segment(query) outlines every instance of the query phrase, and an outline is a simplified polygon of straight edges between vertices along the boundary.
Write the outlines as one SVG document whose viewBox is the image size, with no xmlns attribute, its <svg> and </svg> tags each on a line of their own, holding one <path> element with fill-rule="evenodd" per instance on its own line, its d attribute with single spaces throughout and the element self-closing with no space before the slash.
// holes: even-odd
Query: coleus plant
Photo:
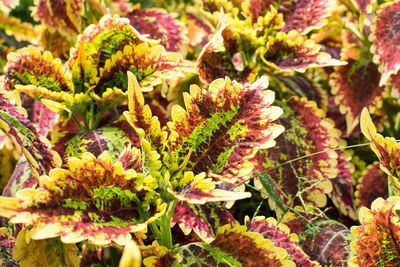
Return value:
<svg viewBox="0 0 400 267">
<path fill-rule="evenodd" d="M 399 133 L 398 78 L 396 43 L 398 32 L 396 17 L 400 7 L 397 1 L 256 1 L 151 1 L 152 8 L 145 9 L 126 1 L 50 1 L 35 1 L 33 17 L 42 24 L 37 27 L 14 17 L 11 11 L 17 3 L 12 1 L 0 1 L 4 44 L 1 48 L 5 74 L 1 84 L 0 127 L 9 138 L 0 135 L 1 155 L 2 168 L 1 182 L 8 182 L 0 199 L 0 215 L 4 217 L 0 231 L 0 257 L 6 264 L 68 266 L 114 265 L 129 266 L 211 265 L 334 266 L 396 265 L 398 258 L 397 248 L 398 200 L 398 146 L 394 139 L 382 137 L 363 109 L 365 105 L 385 135 L 395 136 Z M 381 170 L 369 150 L 342 151 L 346 145 L 361 146 L 360 121 L 362 133 L 372 142 L 372 148 L 380 161 Z M 10 153 L 10 139 L 19 155 Z M 242 210 L 253 215 L 251 219 L 240 214 Z"/>
</svg>

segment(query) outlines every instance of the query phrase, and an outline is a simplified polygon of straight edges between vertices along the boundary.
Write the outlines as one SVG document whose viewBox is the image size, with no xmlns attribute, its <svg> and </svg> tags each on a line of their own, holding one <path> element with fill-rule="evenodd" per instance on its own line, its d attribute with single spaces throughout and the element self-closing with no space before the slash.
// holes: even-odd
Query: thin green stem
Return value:
<svg viewBox="0 0 400 267">
<path fill-rule="evenodd" d="M 299 160 L 301 160 L 313 156 L 329 152 L 339 150 L 343 150 L 345 149 L 358 147 L 370 145 L 371 144 L 370 142 L 368 143 L 359 144 L 353 145 L 340 147 L 316 152 L 302 156 L 284 162 L 276 165 L 265 170 L 265 172 L 268 172 L 272 170 L 288 164 L 290 164 Z M 231 188 L 229 189 L 231 190 L 249 181 L 255 177 L 253 176 L 251 177 L 246 179 L 237 184 Z"/>
<path fill-rule="evenodd" d="M 81 132 L 82 132 L 86 131 L 82 128 L 82 126 L 74 114 L 71 115 L 71 116 L 74 121 L 77 125 Z"/>
</svg>

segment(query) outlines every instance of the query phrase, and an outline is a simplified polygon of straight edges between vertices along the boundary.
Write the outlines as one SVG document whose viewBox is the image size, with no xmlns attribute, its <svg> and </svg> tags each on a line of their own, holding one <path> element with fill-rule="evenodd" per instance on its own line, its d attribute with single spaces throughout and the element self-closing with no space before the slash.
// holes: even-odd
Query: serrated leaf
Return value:
<svg viewBox="0 0 400 267">
<path fill-rule="evenodd" d="M 145 266 L 171 265 L 171 264 L 187 266 L 191 264 L 199 264 L 207 266 L 227 265 L 232 266 L 295 266 L 294 262 L 286 259 L 288 254 L 285 250 L 274 246 L 272 241 L 263 238 L 261 234 L 246 232 L 246 226 L 240 226 L 233 228 L 229 225 L 225 225 L 219 229 L 217 236 L 210 244 L 198 243 L 193 243 L 174 249 L 171 254 L 173 259 L 167 254 L 160 257 L 152 257 L 145 259 Z"/>
<path fill-rule="evenodd" d="M 351 233 L 345 226 L 338 222 L 330 219 L 318 209 L 308 205 L 305 209 L 298 207 L 295 208 L 297 213 L 288 213 L 283 217 L 282 222 L 286 224 L 292 231 L 298 235 L 300 242 L 300 246 L 309 257 L 311 260 L 319 262 L 322 266 L 346 266 L 351 254 L 350 249 L 350 243 L 352 239 Z"/>
<path fill-rule="evenodd" d="M 391 75 L 397 74 L 400 69 L 400 53 L 397 48 L 400 34 L 400 29 L 397 25 L 397 15 L 400 10 L 400 2 L 392 1 L 380 5 L 371 27 L 371 35 L 370 39 L 372 43 L 371 51 L 374 56 L 373 59 L 375 63 L 379 65 L 379 70 L 382 75 L 380 79 L 379 86 L 384 86 L 389 79 Z"/>
<path fill-rule="evenodd" d="M 51 28 L 55 28 L 63 35 L 70 39 L 74 39 L 81 31 L 81 15 L 83 15 L 84 9 L 84 1 L 80 0 L 52 0 L 48 1 L 44 0 L 35 0 L 35 8 L 33 11 L 33 15 L 36 19 L 40 20 L 43 24 Z"/>
<path fill-rule="evenodd" d="M 278 107 L 270 106 L 274 99 L 274 93 L 265 89 L 268 84 L 265 76 L 252 85 L 247 84 L 243 85 L 227 78 L 215 80 L 206 90 L 194 85 L 190 88 L 190 94 L 184 92 L 184 98 L 186 110 L 177 105 L 172 108 L 172 122 L 167 124 L 171 132 L 168 139 L 168 146 L 171 157 L 170 167 L 171 175 L 171 183 L 178 182 L 181 177 L 178 171 L 191 171 L 196 175 L 206 171 L 207 176 L 225 180 L 231 183 L 241 180 L 252 171 L 252 165 L 248 162 L 260 148 L 268 148 L 276 145 L 274 140 L 283 130 L 282 126 L 271 123 L 281 115 L 282 110 Z"/>
<path fill-rule="evenodd" d="M 234 218 L 222 204 L 217 202 L 207 203 L 203 205 L 196 205 L 181 201 L 178 200 L 172 218 L 172 223 L 178 223 L 179 226 L 184 234 L 187 235 L 193 230 L 204 242 L 211 242 L 215 238 L 218 228 L 226 224 L 230 224 L 232 226 L 237 226 L 238 224 Z"/>
<path fill-rule="evenodd" d="M 385 173 L 389 175 L 389 195 L 400 195 L 400 183 L 399 179 L 400 175 L 400 144 L 396 142 L 393 137 L 384 137 L 378 133 L 374 125 L 367 109 L 364 108 L 361 115 L 361 130 L 364 135 L 371 143 L 371 148 L 375 153 L 380 161 L 380 167 Z"/>
<path fill-rule="evenodd" d="M 316 103 L 303 98 L 292 97 L 286 104 L 280 103 L 281 107 L 284 109 L 284 113 L 278 120 L 287 130 L 277 138 L 277 145 L 273 148 L 266 150 L 261 150 L 253 162 L 260 162 L 257 166 L 258 172 L 266 172 L 274 180 L 275 191 L 286 205 L 299 205 L 301 202 L 299 198 L 301 196 L 305 203 L 310 203 L 322 207 L 326 205 L 327 199 L 326 194 L 332 193 L 332 183 L 330 179 L 337 177 L 338 172 L 337 165 L 337 160 L 338 154 L 334 151 L 326 152 L 312 156 L 305 160 L 290 161 L 302 156 L 335 148 L 339 146 L 339 139 L 341 132 L 334 127 L 334 122 L 326 118 L 325 112 L 317 107 Z M 255 179 L 256 187 L 261 189 L 260 180 Z M 279 165 L 289 161 L 290 164 Z"/>
<path fill-rule="evenodd" d="M 382 171 L 379 166 L 379 163 L 376 162 L 368 166 L 363 172 L 357 183 L 357 189 L 355 193 L 355 203 L 358 208 L 362 206 L 366 207 L 370 207 L 373 201 L 378 198 L 381 197 L 385 199 L 389 197 L 388 192 L 388 178 L 387 174 Z"/>
<path fill-rule="evenodd" d="M 22 156 L 17 163 L 11 176 L 5 188 L 4 189 L 2 196 L 10 197 L 14 197 L 17 191 L 18 191 L 24 188 L 35 188 L 37 184 L 37 179 L 32 174 L 31 168 L 30 165 L 25 156 Z"/>
<path fill-rule="evenodd" d="M 33 124 L 21 113 L 22 109 L 17 108 L 5 102 L 5 101 L 1 96 L 0 103 L 0 127 L 11 139 L 19 151 L 21 151 L 26 157 L 31 167 L 32 172 L 35 177 L 37 177 L 42 174 L 47 174 L 50 170 L 52 168 L 60 166 L 61 162 L 58 154 L 52 150 L 49 141 L 39 134 Z"/>
<path fill-rule="evenodd" d="M 332 92 L 335 96 L 335 103 L 340 105 L 340 112 L 346 115 L 347 133 L 351 133 L 358 124 L 363 107 L 367 107 L 373 113 L 382 103 L 384 88 L 383 86 L 379 86 L 379 81 L 381 76 L 376 65 L 370 61 L 347 59 L 348 65 L 338 67 L 335 72 L 331 75 L 330 82 L 332 88 Z"/>
<path fill-rule="evenodd" d="M 39 189 L 24 189 L 17 192 L 16 197 L 12 198 L 2 197 L 0 203 L 0 215 L 11 218 L 11 223 L 19 223 L 32 224 L 31 239 L 45 239 L 60 236 L 63 243 L 76 243 L 87 239 L 92 243 L 98 245 L 106 245 L 112 242 L 123 245 L 131 238 L 130 233 L 145 230 L 148 224 L 154 221 L 165 212 L 166 205 L 161 202 L 152 190 L 151 177 L 145 179 L 144 175 L 132 169 L 125 171 L 120 162 L 113 163 L 110 156 L 105 152 L 97 158 L 91 153 L 84 153 L 81 158 L 69 158 L 67 167 L 63 169 L 57 168 L 50 171 L 49 175 L 39 177 Z"/>
<path fill-rule="evenodd" d="M 394 266 L 398 265 L 400 258 L 399 248 L 400 240 L 399 232 L 400 228 L 399 217 L 397 213 L 396 213 L 399 208 L 400 201 L 399 197 L 391 197 L 386 200 L 379 198 L 372 203 L 371 210 L 364 207 L 360 208 L 359 217 L 362 226 L 352 226 L 351 231 L 356 240 L 351 243 L 352 252 L 356 255 L 349 260 L 349 266 Z"/>
<path fill-rule="evenodd" d="M 265 64 L 277 70 L 286 72 L 289 71 L 295 71 L 304 72 L 307 68 L 330 66 L 343 65 L 347 63 L 334 59 L 328 54 L 319 50 L 322 48 L 311 40 L 306 40 L 296 32 L 291 32 L 287 34 L 283 32 L 279 32 L 274 36 L 268 36 L 265 46 L 260 51 L 261 58 Z"/>
<path fill-rule="evenodd" d="M 280 5 L 278 11 L 283 14 L 284 18 L 285 24 L 281 30 L 286 33 L 292 30 L 294 30 L 302 34 L 306 34 L 312 30 L 319 29 L 326 24 L 326 20 L 331 14 L 331 10 L 335 7 L 335 3 L 329 0 L 296 0 L 294 1 L 288 0 L 278 2 Z"/>
<path fill-rule="evenodd" d="M 182 23 L 174 19 L 172 15 L 167 13 L 164 9 L 154 8 L 149 9 L 135 9 L 127 14 L 126 17 L 130 19 L 130 23 L 136 30 L 142 34 L 148 34 L 151 38 L 156 40 L 160 40 L 160 44 L 164 46 L 167 51 L 178 52 L 184 52 L 184 44 L 187 43 L 187 30 Z"/>
<path fill-rule="evenodd" d="M 274 244 L 274 246 L 282 248 L 286 250 L 296 264 L 296 266 L 320 266 L 317 262 L 313 262 L 310 260 L 308 255 L 306 255 L 299 245 L 299 240 L 298 236 L 294 233 L 290 233 L 290 229 L 286 225 L 282 223 L 278 223 L 273 217 L 266 218 L 263 216 L 258 216 L 254 218 L 250 221 L 249 217 L 246 216 L 245 220 L 245 224 L 247 227 L 247 232 L 256 232 L 262 234 L 265 239 L 271 240 Z"/>
</svg>

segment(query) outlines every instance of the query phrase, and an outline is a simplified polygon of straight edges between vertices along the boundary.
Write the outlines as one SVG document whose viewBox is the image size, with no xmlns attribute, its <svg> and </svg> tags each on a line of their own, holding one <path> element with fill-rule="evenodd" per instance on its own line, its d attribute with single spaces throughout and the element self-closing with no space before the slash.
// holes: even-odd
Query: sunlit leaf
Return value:
<svg viewBox="0 0 400 267">
<path fill-rule="evenodd" d="M 251 85 L 247 84 L 243 85 L 227 78 L 215 80 L 207 89 L 201 89 L 194 84 L 190 89 L 190 93 L 184 93 L 185 109 L 177 105 L 172 108 L 172 122 L 167 124 L 171 132 L 168 141 L 172 161 L 170 171 L 176 171 L 180 169 L 191 171 L 195 174 L 206 172 L 209 177 L 222 178 L 232 183 L 251 173 L 252 165 L 249 161 L 260 148 L 269 148 L 275 145 L 274 139 L 283 132 L 283 127 L 272 122 L 281 115 L 282 111 L 279 107 L 270 106 L 274 100 L 274 92 L 265 89 L 268 85 L 268 80 L 264 77 Z M 180 176 L 171 176 L 171 184 L 175 178 L 179 184 Z"/>
<path fill-rule="evenodd" d="M 283 115 L 276 121 L 285 127 L 286 131 L 276 139 L 276 146 L 266 150 L 261 150 L 255 160 L 262 162 L 257 165 L 257 169 L 268 174 L 273 179 L 276 192 L 286 205 L 301 204 L 300 196 L 305 203 L 310 203 L 322 207 L 326 205 L 327 201 L 326 195 L 332 192 L 332 184 L 331 179 L 337 177 L 338 173 L 337 164 L 337 153 L 333 151 L 326 152 L 315 155 L 303 160 L 294 161 L 289 164 L 279 165 L 285 162 L 310 154 L 336 148 L 339 144 L 340 131 L 334 127 L 334 122 L 327 118 L 324 111 L 318 108 L 316 103 L 303 98 L 292 97 L 286 104 L 282 103 L 280 104 L 284 111 Z M 258 179 L 255 180 L 257 188 L 263 189 Z"/>
<path fill-rule="evenodd" d="M 128 13 L 126 17 L 130 19 L 130 23 L 136 30 L 142 34 L 148 34 L 151 38 L 156 40 L 160 40 L 160 44 L 164 46 L 167 51 L 178 52 L 184 52 L 184 44 L 187 43 L 187 36 L 186 38 L 187 31 L 181 22 L 174 19 L 173 16 L 167 13 L 162 9 L 153 8 L 151 9 L 136 9 Z"/>
<path fill-rule="evenodd" d="M 222 204 L 217 202 L 207 203 L 203 205 L 196 205 L 181 201 L 178 201 L 175 208 L 172 219 L 172 223 L 177 223 L 185 235 L 191 234 L 192 229 L 204 242 L 211 242 L 215 238 L 218 228 L 226 224 L 230 224 L 232 227 L 239 225 L 234 218 Z"/>
<path fill-rule="evenodd" d="M 25 156 L 22 156 L 17 163 L 12 174 L 9 179 L 7 184 L 4 190 L 2 195 L 8 197 L 15 196 L 16 192 L 24 188 L 35 188 L 37 184 L 37 179 L 33 176 L 30 165 Z"/>
<path fill-rule="evenodd" d="M 283 32 L 288 32 L 294 30 L 302 34 L 305 34 L 312 30 L 319 29 L 327 23 L 326 18 L 331 15 L 331 10 L 335 5 L 334 1 L 326 0 L 283 0 L 285 1 L 280 1 L 280 5 L 278 11 L 284 15 L 285 26 L 282 29 Z"/>
<path fill-rule="evenodd" d="M 109 155 L 105 151 L 97 159 L 92 153 L 84 153 L 81 158 L 69 157 L 67 169 L 52 169 L 48 175 L 41 176 L 38 180 L 40 187 L 36 189 L 24 189 L 17 192 L 16 197 L 12 198 L 2 197 L 0 203 L 0 215 L 11 218 L 12 223 L 34 224 L 31 233 L 31 239 L 45 239 L 60 236 L 63 243 L 76 243 L 88 239 L 91 244 L 106 245 L 115 242 L 123 246 L 131 237 L 130 233 L 145 230 L 147 225 L 159 217 L 165 211 L 166 205 L 161 203 L 150 189 L 152 188 L 151 177 L 146 177 L 133 169 L 125 170 L 120 162 L 113 163 Z"/>
<path fill-rule="evenodd" d="M 399 248 L 400 246 L 400 226 L 398 213 L 396 213 L 399 208 L 400 201 L 399 197 L 391 197 L 386 200 L 379 198 L 373 202 L 370 209 L 364 207 L 360 208 L 359 217 L 362 226 L 354 226 L 351 228 L 351 232 L 355 239 L 351 244 L 352 251 L 355 255 L 349 262 L 349 266 L 394 266 L 398 265 L 400 258 Z"/>
<path fill-rule="evenodd" d="M 31 232 L 28 228 L 24 228 L 19 232 L 13 252 L 13 257 L 23 266 L 69 266 L 78 266 L 80 263 L 80 258 L 78 254 L 78 247 L 74 244 L 63 244 L 58 237 L 44 240 L 35 240 L 31 239 Z"/>
<path fill-rule="evenodd" d="M 389 195 L 400 195 L 400 183 L 399 179 L 400 175 L 400 143 L 396 142 L 393 137 L 384 137 L 378 133 L 366 108 L 364 108 L 361 115 L 361 128 L 362 132 L 367 139 L 371 142 L 371 148 L 375 153 L 380 161 L 380 167 L 385 173 L 389 175 Z"/>
<path fill-rule="evenodd" d="M 50 1 L 42 0 L 35 0 L 35 7 L 33 13 L 34 17 L 40 21 L 47 26 L 55 29 L 68 38 L 73 39 L 80 33 L 81 29 L 81 15 L 83 15 L 84 7 L 84 1 L 80 0 L 48 0 Z"/>
<path fill-rule="evenodd" d="M 31 167 L 33 175 L 37 177 L 42 174 L 47 174 L 51 168 L 59 167 L 61 162 L 58 154 L 52 150 L 49 141 L 39 134 L 35 126 L 25 117 L 24 110 L 13 106 L 5 102 L 5 100 L 0 96 L 0 127 L 11 139 L 19 151 L 21 151 L 26 157 Z"/>
<path fill-rule="evenodd" d="M 308 255 L 306 255 L 299 245 L 299 240 L 298 236 L 294 233 L 290 233 L 290 229 L 283 223 L 278 223 L 273 217 L 266 218 L 262 216 L 257 216 L 250 221 L 249 217 L 245 217 L 245 225 L 248 227 L 247 232 L 256 232 L 262 234 L 265 239 L 271 240 L 274 244 L 274 246 L 282 248 L 286 250 L 296 264 L 296 266 L 319 266 L 318 262 L 313 262 L 310 260 Z"/>
<path fill-rule="evenodd" d="M 261 56 L 265 64 L 275 69 L 282 71 L 294 71 L 304 72 L 307 68 L 342 65 L 346 63 L 335 59 L 334 59 L 327 53 L 319 51 L 322 48 L 311 40 L 304 40 L 306 39 L 295 32 L 291 32 L 287 34 L 283 32 L 279 32 L 274 36 L 268 36 L 266 44 L 260 51 Z"/>
<path fill-rule="evenodd" d="M 207 266 L 216 266 L 220 265 L 239 266 L 296 266 L 293 261 L 286 259 L 288 255 L 284 249 L 274 246 L 272 240 L 264 239 L 261 234 L 253 232 L 246 232 L 246 226 L 231 227 L 230 225 L 225 225 L 219 229 L 216 238 L 210 244 L 198 243 L 192 243 L 185 246 L 178 247 L 172 251 L 173 258 L 172 259 L 173 265 L 181 265 L 188 266 L 194 264 L 199 264 Z M 147 258 L 144 262 L 146 266 L 165 266 L 170 264 L 170 257 L 153 257 Z"/>
</svg>

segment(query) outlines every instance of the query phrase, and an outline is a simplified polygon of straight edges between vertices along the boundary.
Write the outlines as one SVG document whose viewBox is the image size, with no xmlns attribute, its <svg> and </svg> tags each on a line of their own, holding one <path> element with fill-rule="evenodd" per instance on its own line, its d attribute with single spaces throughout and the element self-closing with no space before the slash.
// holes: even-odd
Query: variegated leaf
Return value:
<svg viewBox="0 0 400 267">
<path fill-rule="evenodd" d="M 205 45 L 209 42 L 211 37 L 214 30 L 212 26 L 207 23 L 207 20 L 200 15 L 192 11 L 188 11 L 184 14 L 187 20 L 186 25 L 188 32 L 189 43 L 193 48 L 196 52 L 200 52 Z"/>
<path fill-rule="evenodd" d="M 388 197 L 388 175 L 381 170 L 378 163 L 374 163 L 365 169 L 357 184 L 357 189 L 355 193 L 355 201 L 357 208 L 362 206 L 366 207 L 370 207 L 373 201 L 378 198 L 381 197 L 385 199 Z"/>
<path fill-rule="evenodd" d="M 305 38 L 292 31 L 287 34 L 283 32 L 279 32 L 274 36 L 268 36 L 266 44 L 260 51 L 261 57 L 266 65 L 281 71 L 295 71 L 304 72 L 307 68 L 330 66 L 342 65 L 347 63 L 334 59 L 327 53 L 319 51 L 322 48 L 311 40 L 305 40 Z"/>
<path fill-rule="evenodd" d="M 319 210 L 311 206 L 307 206 L 306 209 L 295 207 L 296 213 L 289 212 L 283 217 L 282 222 L 286 224 L 290 229 L 290 230 L 298 235 L 300 242 L 300 246 L 309 257 L 311 260 L 319 262 L 323 266 L 339 266 L 346 267 L 351 254 L 350 245 L 352 238 L 350 231 L 342 224 L 330 219 Z"/>
<path fill-rule="evenodd" d="M 371 142 L 371 148 L 375 153 L 380 161 L 380 167 L 385 173 L 389 175 L 389 195 L 400 195 L 400 180 L 399 182 L 400 174 L 400 143 L 397 143 L 393 137 L 384 137 L 378 133 L 366 108 L 364 108 L 361 115 L 361 128 L 362 132 L 367 139 Z"/>
<path fill-rule="evenodd" d="M 356 8 L 363 14 L 370 14 L 372 11 L 373 7 L 376 3 L 376 0 L 351 0 L 351 1 Z"/>
<path fill-rule="evenodd" d="M 198 243 L 193 243 L 179 247 L 172 251 L 172 259 L 168 256 L 169 252 L 162 257 L 150 257 L 144 260 L 145 266 L 170 266 L 172 260 L 172 265 L 180 265 L 187 266 L 195 264 L 203 266 L 217 266 L 221 265 L 238 266 L 296 266 L 293 261 L 286 259 L 288 255 L 284 249 L 274 246 L 272 240 L 264 239 L 261 234 L 252 232 L 246 232 L 246 226 L 238 226 L 232 229 L 230 225 L 225 225 L 219 229 L 217 236 L 210 244 Z"/>
<path fill-rule="evenodd" d="M 153 8 L 151 9 L 136 9 L 128 13 L 126 17 L 130 19 L 130 23 L 136 30 L 142 34 L 148 34 L 151 38 L 156 40 L 160 40 L 160 44 L 164 46 L 167 51 L 177 52 L 181 52 L 185 51 L 184 46 L 187 42 L 187 30 L 182 23 L 174 19 L 172 15 L 167 13 L 164 9 Z"/>
<path fill-rule="evenodd" d="M 320 85 L 307 78 L 304 74 L 296 74 L 295 75 L 285 76 L 276 76 L 276 77 L 280 83 L 284 84 L 287 89 L 296 95 L 301 98 L 305 97 L 309 100 L 315 101 L 318 105 L 319 108 L 324 109 L 328 104 L 328 96 L 326 91 L 322 89 Z"/>
<path fill-rule="evenodd" d="M 379 198 L 373 202 L 370 209 L 364 207 L 360 208 L 359 217 L 362 226 L 354 226 L 351 228 L 351 232 L 355 239 L 351 244 L 351 248 L 355 256 L 349 260 L 349 266 L 397 266 L 400 261 L 400 254 L 399 250 L 400 244 L 400 224 L 397 212 L 400 206 L 400 198 L 396 196 L 397 197 L 391 197 L 386 200 Z"/>
<path fill-rule="evenodd" d="M 7 15 L 7 13 L 0 11 L 0 30 L 4 31 L 7 35 L 12 36 L 18 41 L 27 41 L 33 43 L 37 43 L 36 36 L 37 32 L 35 28 L 30 24 L 25 22 L 21 22 L 21 20 L 15 17 Z M 1 3 L 4 1 L 0 1 L 0 9 L 1 7 Z"/>
<path fill-rule="evenodd" d="M 253 23 L 257 22 L 258 17 L 262 17 L 272 8 L 270 7 L 274 7 L 277 1 L 275 0 L 244 0 L 242 4 L 242 9 L 246 15 L 247 16 L 251 16 L 252 20 Z"/>
<path fill-rule="evenodd" d="M 371 61 L 347 59 L 348 64 L 337 68 L 330 78 L 330 84 L 332 88 L 332 94 L 336 95 L 335 100 L 336 104 L 340 105 L 340 112 L 346 115 L 347 133 L 351 133 L 358 124 L 363 107 L 367 107 L 372 112 L 382 105 L 383 94 L 385 89 L 383 86 L 379 86 L 379 81 L 381 76 L 376 65 Z"/>
<path fill-rule="evenodd" d="M 238 192 L 218 189 L 217 185 L 212 178 L 206 178 L 206 174 L 205 172 L 195 175 L 190 171 L 184 173 L 182 178 L 175 181 L 172 185 L 168 187 L 168 191 L 177 199 L 183 201 L 193 204 L 205 204 L 206 202 L 223 201 L 232 201 L 251 197 L 251 194 L 248 192 Z M 164 179 L 168 181 L 170 179 Z"/>
<path fill-rule="evenodd" d="M 31 167 L 33 175 L 37 177 L 42 174 L 47 174 L 51 168 L 59 167 L 61 163 L 59 155 L 51 149 L 49 141 L 39 134 L 32 122 L 25 118 L 25 114 L 21 113 L 25 111 L 6 103 L 4 99 L 0 96 L 0 128 L 10 137 L 17 148 L 20 151 L 25 155 Z"/>
<path fill-rule="evenodd" d="M 338 155 L 338 162 L 337 166 L 338 172 L 337 176 L 331 180 L 333 187 L 332 192 L 329 194 L 334 204 L 338 209 L 341 213 L 352 218 L 353 220 L 357 219 L 356 209 L 354 199 L 353 180 L 351 176 L 352 170 L 355 168 L 350 164 L 351 157 L 348 153 L 341 151 L 337 151 Z"/>
<path fill-rule="evenodd" d="M 400 9 L 400 2 L 396 1 L 390 1 L 380 6 L 374 19 L 371 29 L 371 36 L 370 38 L 372 42 L 371 51 L 374 56 L 374 62 L 379 65 L 379 70 L 382 74 L 380 79 L 379 86 L 384 86 L 389 79 L 391 75 L 396 74 L 400 69 L 400 53 L 398 49 L 400 32 L 400 26 L 398 20 Z"/>
<path fill-rule="evenodd" d="M 240 54 L 239 45 L 245 42 L 243 38 L 239 35 L 240 31 L 244 31 L 245 27 L 239 30 L 232 29 L 225 24 L 222 24 L 220 28 L 203 48 L 197 60 L 196 67 L 201 78 L 208 83 L 211 83 L 214 79 L 227 77 L 242 82 L 248 82 L 252 80 L 254 75 L 254 71 L 253 67 L 244 65 Z M 250 43 L 247 42 L 246 49 L 255 50 Z"/>
<path fill-rule="evenodd" d="M 112 17 L 106 14 L 100 21 L 98 25 L 92 25 L 85 29 L 75 48 L 71 50 L 71 56 L 67 64 L 72 74 L 72 79 L 75 86 L 76 92 L 84 92 L 90 89 L 96 97 L 104 97 L 103 94 L 111 95 L 109 101 L 116 99 L 111 96 L 116 93 L 106 91 L 116 87 L 121 90 L 118 97 L 122 97 L 127 84 L 126 72 L 129 70 L 135 74 L 142 87 L 151 90 L 153 86 L 161 84 L 164 80 L 168 80 L 178 76 L 183 76 L 183 73 L 192 70 L 191 64 L 183 60 L 181 54 L 170 52 L 166 52 L 164 48 L 155 41 L 148 39 L 135 30 L 129 23 L 129 19 L 125 18 Z"/>
<path fill-rule="evenodd" d="M 285 1 L 280 1 L 280 5 L 278 11 L 284 15 L 285 24 L 282 29 L 283 32 L 288 32 L 294 30 L 302 34 L 306 34 L 312 30 L 319 29 L 326 24 L 326 20 L 331 14 L 331 9 L 335 7 L 335 2 L 328 0 L 283 0 Z"/>
<path fill-rule="evenodd" d="M 80 157 L 84 152 L 89 152 L 95 155 L 96 157 L 105 151 L 109 154 L 114 162 L 120 157 L 124 149 L 131 145 L 140 149 L 140 144 L 139 137 L 133 132 L 132 134 L 132 129 L 126 121 L 120 121 L 122 122 L 114 123 L 107 127 L 103 127 L 96 130 L 76 133 L 68 131 L 68 128 L 64 128 L 61 132 L 58 133 L 57 138 L 53 141 L 55 150 L 59 153 L 64 163 L 66 163 L 69 157 Z"/>
<path fill-rule="evenodd" d="M 177 202 L 172 219 L 172 223 L 177 223 L 185 235 L 190 234 L 192 230 L 204 241 L 208 243 L 214 239 L 218 229 L 225 224 L 229 224 L 233 227 L 238 225 L 235 219 L 223 205 L 222 203 L 215 202 L 202 205 L 197 205 L 182 201 L 177 201 Z"/>
<path fill-rule="evenodd" d="M 315 266 L 320 266 L 317 262 L 313 262 L 310 260 L 308 255 L 306 255 L 299 245 L 299 240 L 298 236 L 294 233 L 290 233 L 290 230 L 285 224 L 279 223 L 272 217 L 266 218 L 262 216 L 258 216 L 254 218 L 250 221 L 249 217 L 246 216 L 245 220 L 245 224 L 247 227 L 247 232 L 256 232 L 262 234 L 265 239 L 271 240 L 274 244 L 274 246 L 282 248 L 286 250 L 297 266 L 302 266 L 306 267 Z"/>
<path fill-rule="evenodd" d="M 264 77 L 251 85 L 247 84 L 243 85 L 227 78 L 215 80 L 207 89 L 201 89 L 194 84 L 190 89 L 190 94 L 184 92 L 184 99 L 186 110 L 177 105 L 172 108 L 172 122 L 167 124 L 171 132 L 168 142 L 171 158 L 170 168 L 171 174 L 171 183 L 178 182 L 181 177 L 178 171 L 191 171 L 196 175 L 206 171 L 209 177 L 222 178 L 231 183 L 242 179 L 252 171 L 252 165 L 248 162 L 260 148 L 268 148 L 275 145 L 274 139 L 283 132 L 283 127 L 272 122 L 281 115 L 282 111 L 279 107 L 270 106 L 274 99 L 274 92 L 265 89 L 268 85 L 268 80 Z"/>
<path fill-rule="evenodd" d="M 48 0 L 50 1 L 42 0 L 35 0 L 35 8 L 33 11 L 33 15 L 36 19 L 40 20 L 43 24 L 58 31 L 63 35 L 70 39 L 74 39 L 81 31 L 81 15 L 83 15 L 84 9 L 84 1 L 80 0 Z"/>
<path fill-rule="evenodd" d="M 162 204 L 152 191 L 153 186 L 151 177 L 138 173 L 134 169 L 124 170 L 121 162 L 113 163 L 110 156 L 105 152 L 97 158 L 92 153 L 84 153 L 81 158 L 70 157 L 67 168 L 63 169 L 57 168 L 50 171 L 49 175 L 40 176 L 38 180 L 40 187 L 36 189 L 24 189 L 17 192 L 16 197 L 10 198 L 2 197 L 0 203 L 0 215 L 11 218 L 12 223 L 32 224 L 31 239 L 45 239 L 60 236 L 63 243 L 76 243 L 87 239 L 92 243 L 98 245 L 106 245 L 112 242 L 123 245 L 131 238 L 130 232 L 135 232 L 145 230 L 147 225 L 155 220 L 165 212 L 166 204 Z"/>
<path fill-rule="evenodd" d="M 78 248 L 75 244 L 63 244 L 58 237 L 44 240 L 35 240 L 31 239 L 31 231 L 26 227 L 19 232 L 13 251 L 13 258 L 19 262 L 21 266 L 76 266 L 80 265 L 80 260 Z"/>
<path fill-rule="evenodd" d="M 29 46 L 30 47 L 23 48 L 14 53 L 9 53 L 7 57 L 8 61 L 5 82 L 5 88 L 8 90 L 14 90 L 25 93 L 39 100 L 43 98 L 49 99 L 62 102 L 68 99 L 74 91 L 70 77 L 64 73 L 64 69 L 60 59 L 54 59 L 50 52 L 47 51 L 43 52 L 36 48 Z"/>
<path fill-rule="evenodd" d="M 287 205 L 300 204 L 300 196 L 306 203 L 310 203 L 322 207 L 326 205 L 327 199 L 326 194 L 332 193 L 332 183 L 330 179 L 337 177 L 338 173 L 337 164 L 337 159 L 338 155 L 335 151 L 327 152 L 311 156 L 306 160 L 298 160 L 288 164 L 279 166 L 284 162 L 306 155 L 338 147 L 340 134 L 341 132 L 335 128 L 333 121 L 327 119 L 324 111 L 318 108 L 316 103 L 303 98 L 292 97 L 286 104 L 281 104 L 284 109 L 284 114 L 278 119 L 278 123 L 282 124 L 287 130 L 280 136 L 276 139 L 277 145 L 273 148 L 261 151 L 257 156 L 257 160 L 261 161 L 257 169 L 270 175 L 275 182 L 275 188 L 276 192 Z M 255 181 L 258 188 L 262 188 L 257 178 Z"/>
<path fill-rule="evenodd" d="M 24 188 L 35 188 L 37 184 L 37 179 L 32 174 L 31 168 L 30 165 L 25 156 L 22 156 L 17 163 L 14 169 L 14 171 L 9 179 L 7 186 L 5 187 L 2 195 L 8 197 L 10 197 L 15 196 L 16 192 Z"/>
</svg>

